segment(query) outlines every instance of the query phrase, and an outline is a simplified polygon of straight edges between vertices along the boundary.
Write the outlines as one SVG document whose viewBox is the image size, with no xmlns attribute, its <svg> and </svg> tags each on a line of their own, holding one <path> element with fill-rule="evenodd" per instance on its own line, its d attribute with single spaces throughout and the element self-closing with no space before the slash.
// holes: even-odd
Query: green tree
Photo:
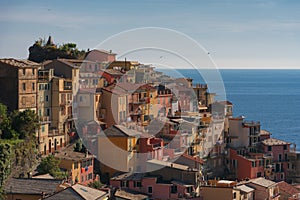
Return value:
<svg viewBox="0 0 300 200">
<path fill-rule="evenodd" d="M 81 139 L 78 139 L 75 144 L 74 149 L 75 152 L 79 152 L 86 153 L 87 149 L 86 148 L 83 144 Z"/>
<path fill-rule="evenodd" d="M 7 108 L 4 104 L 0 103 L 0 135 L 2 139 L 8 139 L 17 138 L 18 136 L 16 132 L 11 128 L 11 121 L 7 114 Z"/>
<path fill-rule="evenodd" d="M 12 113 L 11 118 L 11 125 L 12 129 L 16 131 L 19 135 L 19 138 L 22 139 L 27 138 L 31 138 L 35 136 L 35 133 L 37 129 L 38 129 L 40 125 L 39 123 L 38 116 L 34 111 L 30 110 L 29 111 L 28 109 L 22 112 L 20 112 L 16 111 Z"/>
<path fill-rule="evenodd" d="M 90 182 L 88 185 L 88 186 L 94 188 L 99 189 L 104 185 L 99 181 L 93 181 L 95 182 Z"/>
<path fill-rule="evenodd" d="M 10 144 L 6 143 L 0 143 L 0 195 L 2 194 L 3 190 L 3 185 L 7 177 L 10 175 L 11 171 L 11 167 L 12 159 L 11 161 L 12 155 L 12 148 Z"/>
<path fill-rule="evenodd" d="M 46 174 L 48 173 L 52 175 L 53 176 L 59 172 L 60 172 L 60 170 L 59 166 L 60 160 L 56 158 L 52 155 L 46 156 L 48 157 L 43 158 L 41 162 L 37 168 L 38 173 L 41 174 Z"/>
</svg>

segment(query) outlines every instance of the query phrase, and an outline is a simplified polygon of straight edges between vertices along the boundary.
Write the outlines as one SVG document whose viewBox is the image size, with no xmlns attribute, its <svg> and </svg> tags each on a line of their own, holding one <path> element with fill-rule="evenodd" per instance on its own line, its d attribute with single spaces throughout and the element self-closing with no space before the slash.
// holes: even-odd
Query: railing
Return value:
<svg viewBox="0 0 300 200">
<path fill-rule="evenodd" d="M 49 130 L 48 135 L 50 137 L 52 137 L 61 135 L 63 134 L 60 134 L 58 130 L 54 129 L 56 130 Z"/>
</svg>

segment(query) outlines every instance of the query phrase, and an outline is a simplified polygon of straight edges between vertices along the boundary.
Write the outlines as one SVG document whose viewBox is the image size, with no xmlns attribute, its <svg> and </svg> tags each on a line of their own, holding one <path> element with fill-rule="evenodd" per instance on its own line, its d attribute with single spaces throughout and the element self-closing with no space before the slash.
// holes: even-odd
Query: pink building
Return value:
<svg viewBox="0 0 300 200">
<path fill-rule="evenodd" d="M 271 178 L 277 181 L 285 180 L 287 173 L 289 162 L 290 147 L 290 143 L 280 140 L 274 138 L 270 138 L 262 141 L 262 147 L 265 154 L 269 155 L 270 158 L 273 165 L 273 172 L 274 170 L 273 178 Z"/>
<path fill-rule="evenodd" d="M 110 181 L 110 185 L 119 189 L 136 191 L 136 192 L 147 195 L 154 199 L 177 199 L 181 198 L 188 199 L 200 199 L 196 194 L 194 185 L 175 180 L 173 181 L 167 181 L 163 180 L 163 177 L 155 176 L 151 175 L 147 176 L 144 174 L 139 173 L 135 174 L 130 174 L 126 173 L 118 176 L 113 177 Z"/>
<path fill-rule="evenodd" d="M 233 173 L 235 178 L 239 180 L 250 179 L 264 176 L 264 168 L 263 155 L 261 154 L 254 154 L 251 156 L 246 157 L 242 155 L 244 153 L 239 150 L 229 149 L 229 157 L 227 165 L 228 165 L 231 172 L 232 173 Z"/>
<path fill-rule="evenodd" d="M 111 51 L 109 51 L 94 49 L 90 51 L 89 50 L 88 54 L 85 59 L 87 60 L 101 62 L 111 62 L 115 61 L 115 56 L 117 55 L 110 50 Z"/>
</svg>

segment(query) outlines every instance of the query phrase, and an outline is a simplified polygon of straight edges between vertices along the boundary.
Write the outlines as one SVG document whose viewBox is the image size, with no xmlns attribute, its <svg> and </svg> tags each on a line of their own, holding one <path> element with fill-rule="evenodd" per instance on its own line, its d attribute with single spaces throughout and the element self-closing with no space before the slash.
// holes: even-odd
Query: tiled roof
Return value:
<svg viewBox="0 0 300 200">
<path fill-rule="evenodd" d="M 149 199 L 149 196 L 144 194 L 139 193 L 134 191 L 126 190 L 127 191 L 123 190 L 117 190 L 114 196 L 119 197 L 123 199 L 134 200 L 140 200 Z"/>
<path fill-rule="evenodd" d="M 141 135 L 142 133 L 135 130 L 126 128 L 125 126 L 119 125 L 115 125 L 111 127 L 110 127 L 104 131 L 105 135 L 108 137 L 133 137 Z"/>
<path fill-rule="evenodd" d="M 129 172 L 125 173 L 119 174 L 111 178 L 111 180 L 137 180 L 135 181 L 142 180 L 144 178 L 145 174 L 146 173 L 136 173 Z"/>
<path fill-rule="evenodd" d="M 286 181 L 282 181 L 278 183 L 277 184 L 280 190 L 290 195 L 294 195 L 295 194 L 300 193 L 300 190 L 299 190 L 291 185 L 285 182 Z"/>
<path fill-rule="evenodd" d="M 79 161 L 84 160 L 88 158 L 92 158 L 94 156 L 90 155 L 85 154 L 87 153 L 75 152 L 74 150 L 74 146 L 76 145 L 72 145 L 68 147 L 56 154 L 55 153 L 55 157 L 62 159 L 77 161 Z"/>
<path fill-rule="evenodd" d="M 271 135 L 271 133 L 269 131 L 265 130 L 260 130 L 260 135 Z"/>
<path fill-rule="evenodd" d="M 273 138 L 268 138 L 270 139 L 266 139 L 262 141 L 263 144 L 267 146 L 280 145 L 287 145 L 291 144 L 289 143 L 288 142 Z"/>
<path fill-rule="evenodd" d="M 88 53 L 92 52 L 93 51 L 97 51 L 103 53 L 109 54 L 112 55 L 116 55 L 116 53 L 113 53 L 113 52 L 101 49 L 102 50 L 98 49 L 94 49 L 89 52 Z"/>
<path fill-rule="evenodd" d="M 38 63 L 23 59 L 6 58 L 2 58 L 1 60 L 0 58 L 0 63 L 3 63 L 11 66 L 23 68 L 30 67 L 38 67 L 41 65 L 39 64 Z"/>
<path fill-rule="evenodd" d="M 253 184 L 259 185 L 263 187 L 266 187 L 267 188 L 276 184 L 275 182 L 268 180 L 262 177 L 258 177 L 260 178 L 252 179 L 248 182 L 253 183 L 255 183 Z"/>
<path fill-rule="evenodd" d="M 173 168 L 186 171 L 186 170 L 190 170 L 190 167 L 186 165 L 183 165 L 170 162 L 158 160 L 156 159 L 151 159 L 153 160 L 149 160 L 148 159 L 147 164 L 152 164 L 165 167 L 172 168 Z"/>
<path fill-rule="evenodd" d="M 52 179 L 48 179 L 28 178 L 10 178 L 12 179 L 8 179 L 5 185 L 5 193 L 22 194 L 35 194 L 40 195 L 43 193 L 48 194 L 52 194 L 57 191 L 57 187 L 63 182 L 60 180 Z"/>
<path fill-rule="evenodd" d="M 254 189 L 245 185 L 240 185 L 236 187 L 238 188 L 237 189 L 241 190 L 242 192 L 249 193 L 254 191 Z"/>
<path fill-rule="evenodd" d="M 104 72 L 113 76 L 123 76 L 124 74 L 118 70 L 114 69 L 104 69 L 98 73 L 100 74 L 104 73 Z"/>
<path fill-rule="evenodd" d="M 50 200 L 70 200 L 68 199 L 75 200 L 94 200 L 99 199 L 107 195 L 107 192 L 106 192 L 96 189 L 86 186 L 80 184 L 76 184 L 72 186 L 67 188 L 66 189 L 55 194 L 45 199 Z"/>
</svg>

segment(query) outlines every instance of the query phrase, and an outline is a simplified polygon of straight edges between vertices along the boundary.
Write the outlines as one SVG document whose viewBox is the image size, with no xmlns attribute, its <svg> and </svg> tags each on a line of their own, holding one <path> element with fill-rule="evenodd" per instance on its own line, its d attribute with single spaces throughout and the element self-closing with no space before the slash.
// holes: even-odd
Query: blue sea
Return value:
<svg viewBox="0 0 300 200">
<path fill-rule="evenodd" d="M 234 104 L 234 116 L 238 116 L 242 115 L 246 117 L 246 120 L 260 121 L 262 126 L 261 128 L 269 131 L 272 133 L 272 137 L 294 143 L 297 145 L 297 150 L 300 151 L 300 70 L 265 70 L 227 69 L 225 70 L 221 69 L 220 73 L 223 80 L 226 92 L 226 98 Z M 182 74 L 185 77 L 192 78 L 194 83 L 203 83 L 203 80 L 199 73 L 193 69 L 181 69 L 174 73 L 174 71 L 160 69 L 159 71 L 174 77 L 176 73 Z"/>
</svg>

